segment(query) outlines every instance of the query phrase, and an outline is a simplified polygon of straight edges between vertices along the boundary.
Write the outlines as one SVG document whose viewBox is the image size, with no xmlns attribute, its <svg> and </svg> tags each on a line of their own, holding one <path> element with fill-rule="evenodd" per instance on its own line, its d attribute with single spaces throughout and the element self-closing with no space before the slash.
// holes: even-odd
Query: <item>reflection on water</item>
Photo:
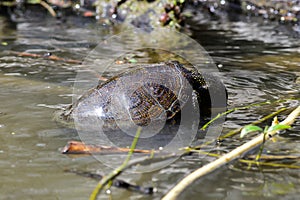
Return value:
<svg viewBox="0 0 300 200">
<path fill-rule="evenodd" d="M 62 126 L 52 120 L 54 110 L 72 101 L 72 86 L 78 67 L 70 64 L 37 58 L 16 57 L 10 54 L 7 50 L 22 51 L 42 54 L 49 52 L 62 57 L 81 60 L 101 40 L 114 33 L 114 31 L 85 22 L 76 27 L 70 21 L 66 24 L 59 24 L 50 19 L 43 22 L 27 22 L 19 23 L 15 27 L 7 22 L 4 18 L 0 18 L 0 119 L 0 174 L 1 178 L 0 191 L 0 199 L 86 199 L 96 184 L 95 181 L 64 172 L 64 169 L 77 169 L 104 173 L 110 170 L 96 161 L 91 157 L 71 158 L 60 154 L 59 149 L 65 145 L 67 141 L 79 139 L 75 131 Z M 269 100 L 275 100 L 285 98 L 299 98 L 299 84 L 295 81 L 299 75 L 300 59 L 299 52 L 300 42 L 293 38 L 271 32 L 272 26 L 259 26 L 255 23 L 233 22 L 209 22 L 202 16 L 197 16 L 191 21 L 192 27 L 192 37 L 201 43 L 210 54 L 219 67 L 225 84 L 229 93 L 229 108 Z M 266 199 L 279 195 L 283 198 L 294 199 L 300 194 L 299 171 L 284 169 L 267 169 L 260 171 L 254 168 L 248 172 L 239 164 L 234 164 L 221 170 L 197 182 L 184 193 L 184 198 L 195 199 L 251 199 L 255 198 Z M 146 174 L 122 175 L 123 179 L 148 186 L 153 184 L 159 188 L 159 192 L 153 196 L 157 199 L 184 175 L 196 168 L 201 164 L 210 160 L 199 160 L 197 155 L 191 155 L 179 160 L 168 167 L 158 171 Z M 283 106 L 297 106 L 298 100 L 291 100 L 284 104 L 269 105 L 263 108 L 253 108 L 228 115 L 224 128 L 228 130 L 253 121 Z M 277 143 L 269 143 L 265 149 L 279 154 L 286 153 L 299 154 L 299 138 L 300 123 L 296 122 L 293 131 L 286 131 Z M 150 199 L 154 198 L 117 189 L 113 189 L 113 195 L 116 199 L 127 197 L 134 199 Z M 227 151 L 240 143 L 237 139 L 228 139 L 220 149 Z"/>
</svg>

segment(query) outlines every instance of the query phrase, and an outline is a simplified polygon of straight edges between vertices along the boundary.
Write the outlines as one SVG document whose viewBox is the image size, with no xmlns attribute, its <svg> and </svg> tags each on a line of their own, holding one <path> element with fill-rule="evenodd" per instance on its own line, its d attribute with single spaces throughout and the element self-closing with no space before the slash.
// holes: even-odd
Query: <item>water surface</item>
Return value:
<svg viewBox="0 0 300 200">
<path fill-rule="evenodd" d="M 41 22 L 29 20 L 16 24 L 9 23 L 4 17 L 0 17 L 0 139 L 1 143 L 0 150 L 0 199 L 87 199 L 96 184 L 94 180 L 65 172 L 64 169 L 75 169 L 105 174 L 111 170 L 92 157 L 73 158 L 61 154 L 60 149 L 70 140 L 79 140 L 77 132 L 53 121 L 53 112 L 72 101 L 72 87 L 77 73 L 80 67 L 71 64 L 39 58 L 21 57 L 11 54 L 8 50 L 42 54 L 50 52 L 64 58 L 81 60 L 102 40 L 119 31 L 109 28 L 103 27 L 86 20 L 69 20 L 65 23 L 58 23 L 52 18 Z M 198 41 L 210 54 L 220 70 L 222 78 L 227 88 L 229 97 L 229 108 L 271 100 L 300 98 L 298 81 L 300 64 L 300 43 L 298 39 L 274 31 L 274 26 L 251 22 L 209 21 L 204 15 L 197 15 L 191 21 L 191 37 Z M 294 169 L 258 168 L 254 166 L 250 169 L 239 163 L 233 163 L 194 183 L 181 197 L 186 199 L 297 199 L 300 193 L 299 170 Z M 191 155 L 178 160 L 168 167 L 147 174 L 123 174 L 119 178 L 144 186 L 155 186 L 159 190 L 152 197 L 113 188 L 113 198 L 146 199 L 158 199 L 185 175 L 213 158 L 199 159 L 199 155 Z M 292 108 L 299 104 L 299 100 L 290 100 L 286 102 L 242 110 L 229 114 L 224 125 L 224 133 L 262 117 L 282 107 Z M 284 132 L 275 144 L 271 142 L 266 145 L 266 150 L 276 154 L 300 155 L 299 119 L 295 124 L 293 130 Z M 217 150 L 228 151 L 242 142 L 237 138 L 224 140 Z M 101 195 L 99 199 L 107 199 L 107 195 Z M 280 120 L 286 115 L 279 115 Z"/>
</svg>

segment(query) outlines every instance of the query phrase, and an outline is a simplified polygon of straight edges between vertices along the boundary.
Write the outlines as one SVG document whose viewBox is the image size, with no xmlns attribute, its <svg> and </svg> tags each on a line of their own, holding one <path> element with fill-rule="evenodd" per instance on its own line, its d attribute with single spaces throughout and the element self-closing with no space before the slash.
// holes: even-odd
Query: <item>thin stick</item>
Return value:
<svg viewBox="0 0 300 200">
<path fill-rule="evenodd" d="M 75 64 L 82 64 L 82 61 L 78 60 L 68 59 L 63 58 L 53 55 L 43 55 L 31 53 L 25 52 L 23 52 L 9 51 L 9 53 L 19 56 L 24 57 L 40 58 L 49 59 L 47 60 L 61 61 L 66 63 Z"/>
<path fill-rule="evenodd" d="M 221 117 L 231 113 L 235 111 L 240 110 L 248 109 L 252 107 L 265 105 L 270 104 L 272 103 L 269 101 L 265 101 L 267 102 L 256 103 L 245 106 L 233 108 L 222 113 L 220 113 L 215 117 L 205 124 L 200 130 L 206 130 L 207 127 L 215 121 Z"/>
<path fill-rule="evenodd" d="M 40 5 L 41 5 L 46 9 L 47 9 L 50 14 L 54 17 L 56 17 L 56 13 L 51 6 L 44 1 L 40 1 Z"/>
<path fill-rule="evenodd" d="M 129 191 L 138 192 L 144 194 L 151 194 L 154 192 L 154 188 L 152 187 L 144 187 L 127 182 L 123 180 L 118 179 L 114 179 L 116 180 L 113 180 L 112 185 L 118 188 L 122 188 L 127 190 Z M 65 172 L 76 173 L 74 174 L 79 175 L 85 177 L 94 179 L 99 181 L 99 180 L 103 178 L 103 176 L 99 174 L 95 173 L 88 172 L 84 171 L 70 170 L 65 170 Z"/>
<path fill-rule="evenodd" d="M 43 55 L 31 53 L 25 52 L 23 52 L 9 51 L 9 53 L 22 57 L 40 58 L 56 61 L 58 61 L 71 64 L 78 64 L 77 68 L 78 67 L 84 68 L 86 67 L 82 65 L 83 61 L 71 59 L 67 59 L 63 58 L 53 55 Z M 108 79 L 102 76 L 97 73 L 96 72 L 92 73 L 92 71 L 90 72 L 93 74 L 99 79 L 99 80 L 104 82 L 108 80 Z"/>
<path fill-rule="evenodd" d="M 177 198 L 186 188 L 196 180 L 205 175 L 212 172 L 217 169 L 226 164 L 236 159 L 245 154 L 254 148 L 260 145 L 264 140 L 265 139 L 266 141 L 278 133 L 274 131 L 272 132 L 268 132 L 265 137 L 265 134 L 261 134 L 248 142 L 238 147 L 232 151 L 224 155 L 212 162 L 198 169 L 187 176 L 183 179 L 165 195 L 162 199 L 165 200 L 173 200 Z M 280 123 L 280 124 L 287 125 L 291 125 L 299 115 L 300 113 L 300 106 L 298 106 L 285 120 Z"/>
<path fill-rule="evenodd" d="M 244 163 L 250 164 L 254 164 L 262 166 L 267 166 L 274 167 L 283 168 L 296 169 L 300 169 L 300 166 L 296 165 L 283 164 L 279 163 L 262 162 L 259 162 L 255 160 L 249 160 L 239 159 L 239 162 Z"/>
</svg>

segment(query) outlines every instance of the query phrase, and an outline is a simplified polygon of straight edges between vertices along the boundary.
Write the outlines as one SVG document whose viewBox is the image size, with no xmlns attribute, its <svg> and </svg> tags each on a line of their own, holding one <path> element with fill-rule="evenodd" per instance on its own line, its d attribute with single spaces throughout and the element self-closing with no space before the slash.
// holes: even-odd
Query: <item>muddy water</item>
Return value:
<svg viewBox="0 0 300 200">
<path fill-rule="evenodd" d="M 65 172 L 66 169 L 75 169 L 101 173 L 106 173 L 111 170 L 91 157 L 68 157 L 60 153 L 61 148 L 70 140 L 80 139 L 75 131 L 53 121 L 53 111 L 72 101 L 72 84 L 79 69 L 77 65 L 43 59 L 26 57 L 18 57 L 8 52 L 8 50 L 42 54 L 50 52 L 61 57 L 81 60 L 96 46 L 99 41 L 113 34 L 116 30 L 94 25 L 88 21 L 78 21 L 71 19 L 64 24 L 59 24 L 51 18 L 43 22 L 27 21 L 13 25 L 0 17 L 0 124 L 0 199 L 87 199 L 97 182 L 93 180 Z M 275 27 L 256 23 L 207 21 L 206 17 L 198 15 L 190 23 L 194 25 L 190 35 L 199 42 L 210 54 L 219 67 L 224 83 L 229 91 L 229 108 L 270 100 L 299 98 L 300 41 L 271 30 Z M 249 169 L 240 163 L 227 166 L 197 182 L 184 193 L 182 199 L 297 199 L 300 193 L 299 170 L 266 168 L 253 167 Z M 124 174 L 119 178 L 145 186 L 155 186 L 159 191 L 151 197 L 114 188 L 112 192 L 114 199 L 126 198 L 135 199 L 159 199 L 174 183 L 200 165 L 212 159 L 200 159 L 196 154 L 181 159 L 166 168 L 148 174 Z M 239 111 L 228 115 L 224 127 L 224 132 L 248 123 L 270 113 L 283 106 L 291 108 L 299 104 L 299 100 L 288 100 L 287 102 Z M 300 124 L 298 120 L 293 130 L 284 132 L 276 143 L 268 143 L 265 150 L 278 154 L 300 155 Z M 236 138 L 226 140 L 217 148 L 221 151 L 227 151 L 242 142 Z M 107 199 L 107 195 L 101 195 L 99 199 Z"/>
</svg>

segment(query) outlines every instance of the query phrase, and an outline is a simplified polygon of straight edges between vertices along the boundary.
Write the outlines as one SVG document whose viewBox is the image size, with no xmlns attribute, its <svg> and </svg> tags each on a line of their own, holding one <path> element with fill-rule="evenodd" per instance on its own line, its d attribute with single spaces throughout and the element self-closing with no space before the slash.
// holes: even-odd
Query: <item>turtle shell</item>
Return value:
<svg viewBox="0 0 300 200">
<path fill-rule="evenodd" d="M 99 119 L 103 124 L 115 124 L 118 122 L 132 123 L 141 126 L 146 126 L 153 122 L 165 121 L 169 121 L 176 118 L 176 117 L 189 101 L 192 102 L 194 97 L 200 94 L 208 92 L 205 81 L 199 73 L 195 71 L 186 69 L 179 63 L 175 61 L 170 62 L 148 65 L 137 67 L 133 70 L 120 74 L 114 77 L 92 89 L 82 96 L 63 114 L 65 118 L 76 118 L 78 122 L 83 122 L 90 118 L 88 123 L 99 123 Z"/>
</svg>

